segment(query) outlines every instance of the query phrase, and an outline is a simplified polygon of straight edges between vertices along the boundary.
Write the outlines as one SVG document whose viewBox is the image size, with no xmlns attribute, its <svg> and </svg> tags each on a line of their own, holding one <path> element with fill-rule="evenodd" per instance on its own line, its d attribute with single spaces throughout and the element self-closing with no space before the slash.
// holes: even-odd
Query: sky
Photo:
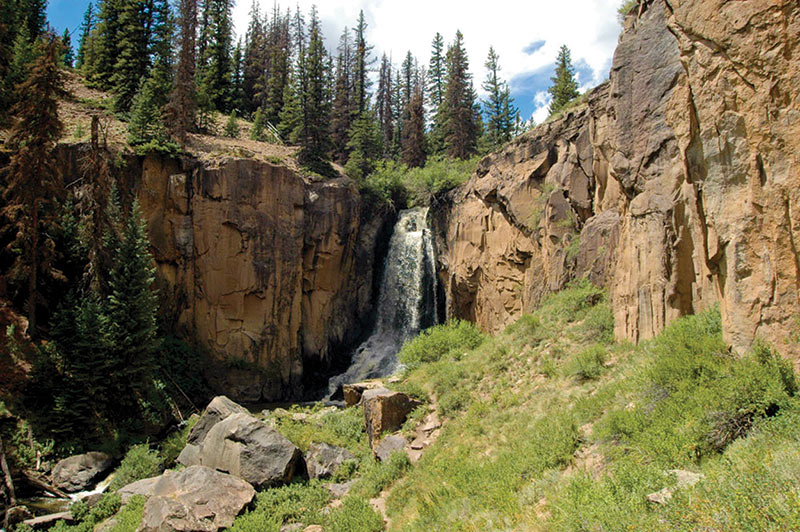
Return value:
<svg viewBox="0 0 800 532">
<path fill-rule="evenodd" d="M 360 9 L 366 16 L 368 41 L 375 46 L 374 53 L 378 58 L 385 52 L 399 65 L 409 49 L 426 67 L 430 56 L 431 42 L 437 31 L 443 35 L 446 45 L 452 41 L 458 29 L 463 33 L 476 89 L 483 96 L 480 86 L 486 75 L 484 64 L 490 46 L 494 47 L 500 58 L 501 77 L 509 82 L 515 102 L 525 120 L 533 116 L 538 124 L 547 117 L 548 89 L 559 47 L 565 43 L 570 49 L 581 91 L 594 87 L 607 78 L 620 29 L 617 13 L 621 0 L 387 0 L 289 0 L 281 3 L 284 9 L 298 5 L 305 14 L 316 3 L 322 24 L 327 48 L 333 52 L 344 27 L 354 27 Z M 60 32 L 67 28 L 73 33 L 73 44 L 77 45 L 80 23 L 89 0 L 49 0 L 48 13 L 50 24 Z M 239 0 L 233 11 L 237 36 L 245 33 L 252 0 Z M 263 11 L 272 9 L 273 0 L 258 0 Z"/>
</svg>

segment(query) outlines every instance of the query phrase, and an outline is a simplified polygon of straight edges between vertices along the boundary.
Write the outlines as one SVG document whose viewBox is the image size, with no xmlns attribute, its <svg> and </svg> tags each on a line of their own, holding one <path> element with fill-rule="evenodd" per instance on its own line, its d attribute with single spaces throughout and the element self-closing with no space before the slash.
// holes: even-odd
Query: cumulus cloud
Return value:
<svg viewBox="0 0 800 532">
<path fill-rule="evenodd" d="M 333 51 L 344 26 L 353 27 L 362 8 L 368 24 L 368 41 L 375 45 L 375 55 L 388 54 L 398 64 L 409 50 L 426 66 L 429 59 L 432 39 L 437 31 L 443 35 L 446 43 L 451 42 L 458 28 L 463 33 L 477 90 L 485 77 L 484 64 L 490 45 L 499 53 L 503 77 L 511 82 L 512 91 L 526 119 L 534 112 L 541 113 L 538 96 L 542 86 L 546 88 L 559 47 L 564 44 L 570 47 L 574 63 L 579 67 L 579 81 L 583 88 L 595 85 L 607 76 L 612 55 L 620 29 L 616 13 L 620 0 L 564 0 L 557 2 L 538 0 L 494 0 L 487 2 L 453 0 L 316 0 L 328 48 Z M 237 33 L 242 35 L 246 29 L 250 4 L 249 0 L 239 0 L 234 12 Z M 307 14 L 315 0 L 294 0 L 283 4 L 284 9 L 297 5 Z M 273 0 L 258 0 L 262 11 L 273 9 Z"/>
</svg>

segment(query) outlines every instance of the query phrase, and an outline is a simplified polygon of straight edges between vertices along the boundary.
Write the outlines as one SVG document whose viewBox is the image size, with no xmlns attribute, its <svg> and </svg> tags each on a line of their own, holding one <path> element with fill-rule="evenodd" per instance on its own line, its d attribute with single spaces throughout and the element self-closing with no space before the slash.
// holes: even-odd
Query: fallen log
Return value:
<svg viewBox="0 0 800 532">
<path fill-rule="evenodd" d="M 41 516 L 23 521 L 23 524 L 27 525 L 33 528 L 46 527 L 53 525 L 58 521 L 63 520 L 70 522 L 75 521 L 70 511 Z"/>
<path fill-rule="evenodd" d="M 22 471 L 22 475 L 27 482 L 36 487 L 59 498 L 69 499 L 70 497 L 67 493 L 46 482 L 28 471 Z"/>
</svg>

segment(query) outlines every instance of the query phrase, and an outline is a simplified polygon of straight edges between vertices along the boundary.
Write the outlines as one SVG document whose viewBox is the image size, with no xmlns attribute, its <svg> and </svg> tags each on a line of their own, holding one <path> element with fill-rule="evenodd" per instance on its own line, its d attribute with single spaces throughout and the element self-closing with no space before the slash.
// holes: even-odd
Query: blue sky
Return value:
<svg viewBox="0 0 800 532">
<path fill-rule="evenodd" d="M 387 52 L 398 64 L 408 49 L 424 63 L 429 59 L 431 40 L 437 31 L 443 34 L 446 43 L 451 41 L 457 29 L 463 32 L 477 90 L 485 76 L 484 62 L 490 45 L 494 47 L 500 56 L 501 74 L 510 83 L 512 94 L 525 120 L 533 116 L 540 122 L 546 117 L 547 93 L 558 48 L 564 43 L 570 48 L 582 90 L 595 86 L 607 77 L 620 29 L 616 13 L 621 0 L 525 0 L 491 0 L 478 4 L 473 0 L 292 0 L 282 3 L 286 6 L 298 5 L 306 13 L 312 4 L 317 4 L 328 47 L 333 49 L 344 26 L 353 27 L 359 11 L 363 9 L 368 26 L 368 40 L 375 44 L 376 56 Z M 67 26 L 73 34 L 73 44 L 77 46 L 80 24 L 89 0 L 49 0 L 48 11 L 49 22 L 61 33 Z M 239 0 L 233 11 L 237 32 L 244 33 L 252 0 Z M 272 8 L 273 0 L 257 0 L 265 11 Z"/>
</svg>

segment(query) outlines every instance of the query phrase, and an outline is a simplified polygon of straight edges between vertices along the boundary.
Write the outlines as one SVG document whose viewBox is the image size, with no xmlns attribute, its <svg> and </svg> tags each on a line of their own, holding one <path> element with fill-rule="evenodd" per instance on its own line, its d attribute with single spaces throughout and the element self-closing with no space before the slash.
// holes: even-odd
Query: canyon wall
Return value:
<svg viewBox="0 0 800 532">
<path fill-rule="evenodd" d="M 470 181 L 449 195 L 447 205 L 434 214 L 440 276 L 447 298 L 448 316 L 472 319 L 486 330 L 497 331 L 536 305 L 543 296 L 584 275 L 608 288 L 614 312 L 616 337 L 635 341 L 650 338 L 674 318 L 720 304 L 725 337 L 737 353 L 748 349 L 755 337 L 767 338 L 783 352 L 799 360 L 797 344 L 792 338 L 798 327 L 800 272 L 797 249 L 800 214 L 800 74 L 797 46 L 800 41 L 800 5 L 796 1 L 654 0 L 639 3 L 626 18 L 608 81 L 585 96 L 583 102 L 482 160 Z"/>
<path fill-rule="evenodd" d="M 332 368 L 340 369 L 349 349 L 371 323 L 374 271 L 381 241 L 386 240 L 394 219 L 386 212 L 376 212 L 361 197 L 354 182 L 346 178 L 318 181 L 302 177 L 286 166 L 249 158 L 177 159 L 154 156 L 136 157 L 131 155 L 120 158 L 122 189 L 131 191 L 139 198 L 158 268 L 157 282 L 162 302 L 162 317 L 179 336 L 186 338 L 213 361 L 205 373 L 214 389 L 238 401 L 255 402 L 304 398 L 314 387 L 324 385 Z M 67 183 L 75 180 L 71 176 L 81 175 L 82 145 L 61 145 L 59 166 Z"/>
</svg>

